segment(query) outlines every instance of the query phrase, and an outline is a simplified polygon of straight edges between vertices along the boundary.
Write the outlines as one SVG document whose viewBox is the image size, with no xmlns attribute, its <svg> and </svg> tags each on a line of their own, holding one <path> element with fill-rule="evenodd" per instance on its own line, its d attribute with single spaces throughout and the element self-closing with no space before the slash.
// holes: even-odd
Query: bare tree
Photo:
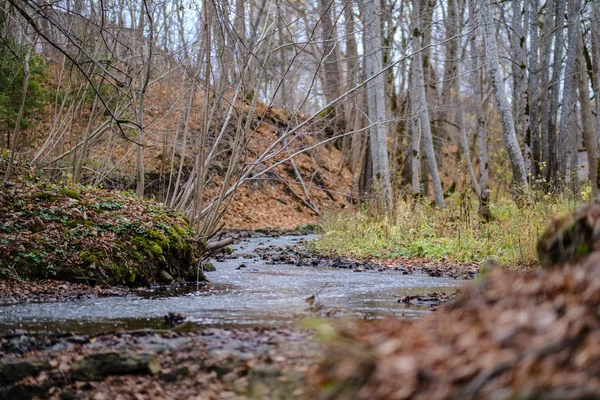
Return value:
<svg viewBox="0 0 600 400">
<path fill-rule="evenodd" d="M 435 201 L 438 207 L 443 208 L 445 205 L 433 143 L 430 118 L 426 97 L 425 84 L 423 69 L 423 61 L 421 55 L 421 51 L 417 51 L 414 57 L 412 65 L 413 92 L 415 108 L 412 110 L 417 112 L 419 116 L 420 127 L 427 164 L 432 179 Z M 413 31 L 415 35 L 414 39 L 417 44 L 418 49 L 422 48 L 422 33 L 420 30 L 422 26 L 421 6 L 415 1 L 415 21 L 420 21 Z"/>
<path fill-rule="evenodd" d="M 528 190 L 527 174 L 525 168 L 524 161 L 515 132 L 513 120 L 507 96 L 504 87 L 499 64 L 496 37 L 493 27 L 493 22 L 490 4 L 490 0 L 481 0 L 481 17 L 483 28 L 486 47 L 486 67 L 490 78 L 496 101 L 497 107 L 501 120 L 504 137 L 505 147 L 507 151 L 513 174 L 513 183 L 516 189 L 515 196 L 517 200 Z"/>
<path fill-rule="evenodd" d="M 597 171 L 596 167 L 597 161 L 597 138 L 595 133 L 592 109 L 590 100 L 589 81 L 584 54 L 584 45 L 583 40 L 579 39 L 579 45 L 580 49 L 578 59 L 578 76 L 576 77 L 579 88 L 579 99 L 584 143 L 587 151 L 588 169 L 588 178 L 594 194 L 598 194 L 596 185 L 597 179 Z"/>
<path fill-rule="evenodd" d="M 528 62 L 528 70 L 529 74 L 528 87 L 529 134 L 531 145 L 531 157 L 532 173 L 535 178 L 539 177 L 541 169 L 541 153 L 539 131 L 539 115 L 538 111 L 539 103 L 538 78 L 538 59 L 539 39 L 538 24 L 539 0 L 531 0 L 530 20 L 529 25 L 530 48 Z"/>
<path fill-rule="evenodd" d="M 11 176 L 16 154 L 17 147 L 20 137 L 20 127 L 23 116 L 27 94 L 29 86 L 31 53 L 35 44 L 35 39 L 28 47 L 22 62 L 23 68 L 23 85 L 19 109 L 17 116 L 10 146 L 11 151 L 4 179 L 5 183 L 9 183 Z"/>
<path fill-rule="evenodd" d="M 374 77 L 367 82 L 368 114 L 371 125 L 370 132 L 370 143 L 373 166 L 373 175 L 378 199 L 384 211 L 391 211 L 392 203 L 392 196 L 389 169 L 388 165 L 386 113 L 384 77 L 381 73 L 383 60 L 382 55 L 381 8 L 379 0 L 368 0 L 364 2 L 365 14 L 365 61 L 367 77 Z"/>
<path fill-rule="evenodd" d="M 554 0 L 547 0 L 545 7 L 545 14 L 543 22 L 542 42 L 540 52 L 541 59 L 540 66 L 541 77 L 540 88 L 540 92 L 544 94 L 544 100 L 540 101 L 541 123 L 541 157 L 543 165 L 539 168 L 543 171 L 543 175 L 547 180 L 550 176 L 550 164 L 553 163 L 553 153 L 555 149 L 550 142 L 554 139 L 549 130 L 551 114 L 550 101 L 546 95 L 550 90 L 550 63 L 552 52 L 552 34 L 554 31 Z"/>
<path fill-rule="evenodd" d="M 568 158 L 577 156 L 577 148 L 573 149 L 569 144 L 569 135 L 576 135 L 576 132 L 570 132 L 570 120 L 576 97 L 576 66 L 577 56 L 572 56 L 567 58 L 566 64 L 561 113 L 559 132 L 558 165 L 559 181 L 563 183 L 566 179 Z M 568 47 L 568 54 L 575 55 L 579 55 L 579 38 L 580 34 L 579 27 L 579 14 L 581 6 L 581 0 L 569 0 Z"/>
<path fill-rule="evenodd" d="M 475 0 L 469 0 L 469 18 L 471 22 L 471 32 L 469 36 L 471 55 L 471 86 L 473 90 L 473 100 L 475 107 L 475 113 L 477 125 L 477 131 L 479 142 L 478 150 L 479 160 L 479 170 L 480 174 L 478 195 L 479 199 L 479 214 L 484 221 L 491 220 L 491 214 L 489 206 L 489 172 L 488 151 L 487 134 L 485 116 L 483 108 L 483 100 L 481 87 L 482 80 L 479 61 L 480 55 L 480 48 L 476 32 L 478 21 L 476 21 Z"/>
<path fill-rule="evenodd" d="M 597 154 L 600 155 L 600 80 L 600 7 L 600 0 L 593 0 L 592 2 L 593 26 L 592 45 L 595 54 L 595 86 L 594 90 L 596 101 L 596 124 L 597 150 Z M 596 187 L 600 189 L 600 157 L 597 162 L 597 177 L 599 181 L 596 183 Z"/>
</svg>

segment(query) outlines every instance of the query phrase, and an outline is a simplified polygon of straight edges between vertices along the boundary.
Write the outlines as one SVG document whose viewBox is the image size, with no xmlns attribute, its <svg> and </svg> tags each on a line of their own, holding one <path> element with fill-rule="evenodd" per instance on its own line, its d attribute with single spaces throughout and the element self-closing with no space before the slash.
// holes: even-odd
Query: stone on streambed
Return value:
<svg viewBox="0 0 600 400">
<path fill-rule="evenodd" d="M 175 280 L 174 279 L 167 271 L 163 270 L 159 270 L 158 275 L 158 280 L 163 283 L 171 283 Z"/>
<path fill-rule="evenodd" d="M 113 375 L 138 374 L 156 374 L 160 372 L 161 368 L 160 363 L 155 353 L 137 353 L 127 352 L 123 353 L 115 352 L 103 352 L 86 355 L 81 359 L 74 363 L 72 371 L 72 378 L 76 380 L 85 381 L 91 381 L 102 380 L 107 377 Z"/>
</svg>

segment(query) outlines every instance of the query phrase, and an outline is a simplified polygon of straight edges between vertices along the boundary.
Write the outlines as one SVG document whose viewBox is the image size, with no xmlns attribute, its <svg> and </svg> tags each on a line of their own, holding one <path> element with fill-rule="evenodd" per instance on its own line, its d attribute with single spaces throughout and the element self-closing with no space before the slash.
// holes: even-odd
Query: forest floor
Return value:
<svg viewBox="0 0 600 400">
<path fill-rule="evenodd" d="M 61 335 L 13 333 L 0 338 L 0 348 L 3 353 L 21 352 L 24 356 L 3 361 L 0 368 L 0 399 L 25 399 L 35 396 L 52 399 L 239 399 L 247 398 L 298 399 L 311 399 L 305 377 L 308 368 L 316 363 L 321 348 L 311 331 L 293 327 L 283 328 L 210 328 L 195 332 L 172 330 L 157 331 L 147 330 L 104 334 L 95 336 L 68 334 Z"/>
</svg>

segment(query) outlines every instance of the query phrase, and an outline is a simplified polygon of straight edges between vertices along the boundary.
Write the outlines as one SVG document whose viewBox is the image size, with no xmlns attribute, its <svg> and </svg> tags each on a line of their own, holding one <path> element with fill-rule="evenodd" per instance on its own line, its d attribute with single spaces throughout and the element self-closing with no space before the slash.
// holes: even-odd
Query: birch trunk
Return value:
<svg viewBox="0 0 600 400">
<path fill-rule="evenodd" d="M 505 145 L 513 174 L 513 183 L 515 186 L 515 198 L 518 201 L 522 195 L 528 191 L 527 175 L 525 170 L 524 161 L 515 132 L 513 119 L 504 86 L 499 65 L 495 31 L 493 28 L 493 21 L 490 6 L 490 0 L 482 0 L 480 5 L 481 9 L 481 15 L 484 32 L 484 38 L 486 46 L 486 65 L 496 100 L 498 112 L 501 119 Z"/>
<path fill-rule="evenodd" d="M 578 133 L 570 131 L 570 121 L 576 98 L 576 83 L 575 79 L 577 54 L 579 54 L 579 14 L 581 7 L 581 0 L 569 0 L 569 12 L 568 33 L 567 37 L 568 43 L 568 52 L 571 56 L 567 58 L 566 62 L 562 104 L 559 131 L 558 162 L 558 172 L 559 182 L 564 182 L 567 178 L 568 157 L 575 157 L 574 151 L 569 144 L 569 135 L 575 135 Z"/>
<path fill-rule="evenodd" d="M 554 8 L 553 4 L 554 0 L 546 0 L 545 14 L 543 23 L 542 42 L 542 46 L 540 50 L 541 61 L 540 70 L 541 73 L 540 92 L 544 97 L 544 101 L 540 101 L 541 119 L 541 155 L 542 165 L 540 167 L 543 177 L 549 178 L 550 150 L 549 142 L 550 102 L 547 96 L 550 90 L 550 63 L 552 44 L 553 18 L 554 14 Z"/>
<path fill-rule="evenodd" d="M 367 83 L 368 109 L 368 114 L 371 125 L 370 132 L 370 144 L 373 167 L 373 174 L 377 199 L 385 213 L 391 211 L 392 199 L 387 150 L 387 137 L 385 96 L 384 75 L 380 74 Z M 364 2 L 366 27 L 365 32 L 365 60 L 367 76 L 371 77 L 379 73 L 382 69 L 382 53 L 381 8 L 379 0 L 368 0 Z"/>
<path fill-rule="evenodd" d="M 549 154 L 548 173 L 547 177 L 551 183 L 557 180 L 559 171 L 556 125 L 559 102 L 560 82 L 562 67 L 562 62 L 564 42 L 563 26 L 565 7 L 565 0 L 556 0 L 556 38 L 554 46 L 554 57 L 552 69 L 552 73 L 550 103 L 548 125 L 548 138 Z M 564 176 L 559 179 L 564 180 Z"/>
</svg>

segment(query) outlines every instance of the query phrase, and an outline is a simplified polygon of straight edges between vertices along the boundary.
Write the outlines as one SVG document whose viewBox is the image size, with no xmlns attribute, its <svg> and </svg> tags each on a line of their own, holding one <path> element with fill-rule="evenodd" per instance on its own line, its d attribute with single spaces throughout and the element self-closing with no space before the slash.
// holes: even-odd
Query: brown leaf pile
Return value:
<svg viewBox="0 0 600 400">
<path fill-rule="evenodd" d="M 598 398 L 600 389 L 600 252 L 595 251 L 576 264 L 553 269 L 522 273 L 495 268 L 486 279 L 465 289 L 462 297 L 416 323 L 411 323 L 393 319 L 371 322 L 363 322 L 339 327 L 320 365 L 311 374 L 311 383 L 321 394 L 322 398 L 403 399 L 543 398 L 547 399 Z"/>
</svg>

